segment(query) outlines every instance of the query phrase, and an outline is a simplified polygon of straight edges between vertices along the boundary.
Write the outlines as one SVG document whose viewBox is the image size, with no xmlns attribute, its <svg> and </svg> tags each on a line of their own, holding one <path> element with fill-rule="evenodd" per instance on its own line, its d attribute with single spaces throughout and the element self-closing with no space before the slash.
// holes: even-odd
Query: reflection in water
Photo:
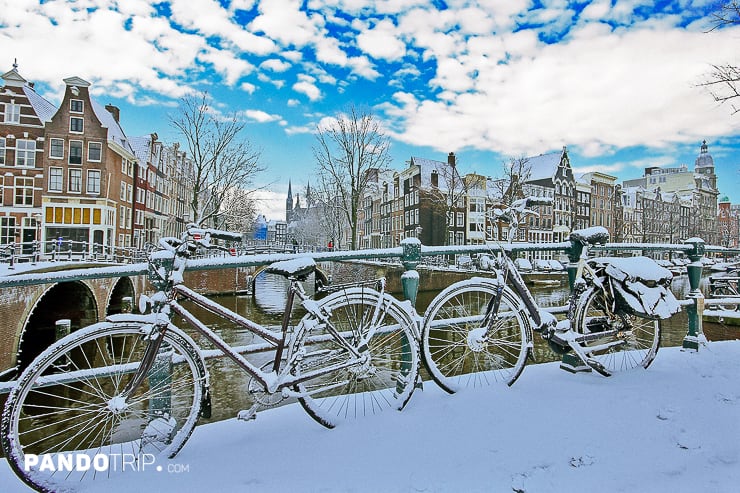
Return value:
<svg viewBox="0 0 740 493">
<path fill-rule="evenodd" d="M 226 307 L 261 324 L 278 330 L 284 309 L 288 283 L 283 277 L 263 274 L 255 280 L 255 296 L 220 296 L 215 299 Z M 249 376 L 227 358 L 208 360 L 212 383 L 213 415 L 209 422 L 234 417 L 239 410 L 250 408 L 252 401 L 248 394 Z M 232 324 L 189 304 L 185 303 L 199 318 L 216 331 L 231 345 L 244 345 L 262 341 L 247 330 L 235 328 Z M 683 311 L 670 319 L 662 322 L 662 346 L 680 346 L 686 334 L 688 324 L 686 315 Z M 553 287 L 530 287 L 537 302 L 543 307 L 564 305 L 568 303 L 569 291 L 567 286 Z M 704 330 L 708 340 L 740 339 L 740 328 L 713 324 L 704 324 Z M 536 362 L 554 361 L 560 359 L 551 352 L 539 335 L 534 334 Z M 684 299 L 689 290 L 688 278 L 684 275 L 674 279 L 672 288 L 678 298 Z M 437 292 L 425 291 L 418 294 L 416 311 L 422 314 Z M 250 355 L 250 360 L 260 365 L 269 361 L 272 354 Z M 300 308 L 295 308 L 291 323 L 296 324 L 302 314 Z M 312 291 L 313 282 L 306 282 L 306 289 Z M 204 349 L 209 348 L 207 341 L 199 340 Z M 526 371 L 522 378 L 526 378 Z"/>
</svg>

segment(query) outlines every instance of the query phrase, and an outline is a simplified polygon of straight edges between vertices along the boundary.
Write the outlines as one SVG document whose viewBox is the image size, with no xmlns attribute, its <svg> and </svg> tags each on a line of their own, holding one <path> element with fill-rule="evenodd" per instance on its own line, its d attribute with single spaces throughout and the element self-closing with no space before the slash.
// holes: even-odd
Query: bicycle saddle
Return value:
<svg viewBox="0 0 740 493">
<path fill-rule="evenodd" d="M 588 228 L 575 230 L 570 233 L 570 239 L 584 244 L 594 245 L 597 244 L 605 244 L 609 239 L 609 234 L 607 229 L 601 226 L 596 226 Z"/>
<path fill-rule="evenodd" d="M 266 272 L 283 276 L 287 278 L 302 281 L 306 280 L 311 273 L 315 270 L 316 265 L 313 259 L 308 257 L 303 257 L 295 259 L 275 262 L 269 265 L 265 270 Z"/>
</svg>

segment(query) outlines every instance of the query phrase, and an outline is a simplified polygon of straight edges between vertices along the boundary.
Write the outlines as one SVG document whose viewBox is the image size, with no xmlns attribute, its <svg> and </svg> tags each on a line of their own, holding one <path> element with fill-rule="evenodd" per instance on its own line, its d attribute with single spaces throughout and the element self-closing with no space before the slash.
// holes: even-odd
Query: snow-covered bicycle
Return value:
<svg viewBox="0 0 740 493">
<path fill-rule="evenodd" d="M 492 264 L 495 278 L 476 277 L 456 283 L 443 290 L 430 304 L 425 313 L 421 336 L 422 355 L 432 377 L 442 388 L 451 393 L 463 388 L 501 384 L 512 385 L 520 375 L 532 352 L 532 332 L 539 332 L 548 342 L 551 349 L 559 354 L 573 353 L 584 366 L 606 376 L 619 371 L 637 367 L 647 368 L 653 360 L 660 344 L 660 320 L 678 311 L 679 305 L 670 291 L 671 272 L 645 257 L 587 259 L 589 246 L 608 241 L 608 231 L 601 226 L 571 232 L 570 239 L 582 246 L 566 320 L 558 322 L 554 316 L 538 306 L 511 258 L 502 249 Z M 516 201 L 508 207 L 495 208 L 492 218 L 509 224 L 509 241 L 515 237 L 518 227 L 527 215 L 534 213 L 531 207 L 552 204 L 551 198 L 528 197 Z"/>
<path fill-rule="evenodd" d="M 155 294 L 141 297 L 139 309 L 147 314 L 119 314 L 68 335 L 49 347 L 27 367 L 10 393 L 3 412 L 0 441 L 9 464 L 22 481 L 41 491 L 66 491 L 85 481 L 107 476 L 128 459 L 130 467 L 152 466 L 160 458 L 173 458 L 189 438 L 200 416 L 210 417 L 211 406 L 209 378 L 202 352 L 191 336 L 174 324 L 181 319 L 251 376 L 245 388 L 255 405 L 239 413 L 239 419 L 251 420 L 258 410 L 295 397 L 312 418 L 330 428 L 342 421 L 404 407 L 415 388 L 419 364 L 417 329 L 408 308 L 384 292 L 384 280 L 377 289 L 366 283 L 338 286 L 321 301 L 312 300 L 301 285 L 316 268 L 311 257 L 299 257 L 272 263 L 266 270 L 291 280 L 280 331 L 259 325 L 184 286 L 183 273 L 189 256 L 199 248 L 220 248 L 210 240 L 241 240 L 235 233 L 191 227 L 179 238 L 161 239 L 158 249 L 148 254 L 149 276 Z M 267 364 L 252 362 L 218 336 L 179 302 L 182 298 L 255 334 L 272 354 Z M 296 299 L 307 312 L 296 325 L 291 325 L 291 312 Z M 86 469 L 76 462 L 81 457 Z"/>
</svg>

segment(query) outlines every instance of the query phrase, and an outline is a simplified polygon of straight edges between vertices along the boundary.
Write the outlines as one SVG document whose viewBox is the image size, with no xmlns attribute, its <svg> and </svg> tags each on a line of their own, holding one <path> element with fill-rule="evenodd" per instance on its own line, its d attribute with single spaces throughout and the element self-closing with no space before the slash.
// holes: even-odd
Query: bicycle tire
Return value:
<svg viewBox="0 0 740 493">
<path fill-rule="evenodd" d="M 140 322 L 101 322 L 79 330 L 61 339 L 42 352 L 21 375 L 10 394 L 3 410 L 0 441 L 8 463 L 21 480 L 38 491 L 63 491 L 75 489 L 86 482 L 108 477 L 125 468 L 123 461 L 127 459 L 129 468 L 155 468 L 158 457 L 173 458 L 190 436 L 196 424 L 207 385 L 206 369 L 193 340 L 173 325 L 163 336 L 162 346 L 149 375 L 125 404 L 116 398 L 134 373 L 147 342 L 151 326 Z M 87 456 L 93 465 L 87 471 L 81 471 L 77 461 L 84 467 L 86 460 L 78 456 Z M 55 464 L 53 471 L 41 466 L 46 458 Z M 36 468 L 25 466 L 33 461 L 32 453 L 41 464 Z M 104 461 L 100 457 L 107 457 L 107 468 L 100 469 Z M 65 460 L 74 460 L 74 466 L 59 462 Z"/>
<path fill-rule="evenodd" d="M 597 334 L 596 328 L 609 333 L 603 337 L 590 339 L 579 344 L 585 355 L 599 363 L 598 371 L 606 376 L 619 372 L 639 367 L 648 368 L 659 350 L 661 337 L 661 325 L 659 320 L 626 313 L 614 313 L 604 308 L 606 304 L 601 289 L 591 285 L 581 295 L 577 303 L 573 326 L 575 332 L 582 335 Z M 604 345 L 610 346 L 604 350 Z"/>
<path fill-rule="evenodd" d="M 522 373 L 531 349 L 531 326 L 521 300 L 508 286 L 504 287 L 497 319 L 494 323 L 492 336 L 485 342 L 475 335 L 485 331 L 481 324 L 489 302 L 499 289 L 498 281 L 482 278 L 476 278 L 455 283 L 444 290 L 431 302 L 425 313 L 421 336 L 422 356 L 430 375 L 439 386 L 449 393 L 454 393 L 464 388 L 491 386 L 501 384 L 512 385 Z"/>
<path fill-rule="evenodd" d="M 368 288 L 349 288 L 332 294 L 320 302 L 321 310 L 326 313 L 332 326 L 355 348 L 373 322 L 378 325 L 375 335 L 367 342 L 366 354 L 370 356 L 365 363 L 337 370 L 297 384 L 294 389 L 300 394 L 299 401 L 306 412 L 321 425 L 332 428 L 342 422 L 377 414 L 389 409 L 402 410 L 410 398 L 417 382 L 420 358 L 414 322 L 410 314 L 393 297 Z M 298 376 L 310 371 L 346 362 L 351 355 L 336 339 L 328 336 L 327 325 L 308 314 L 299 322 L 296 350 L 302 353 L 293 370 Z M 376 307 L 383 308 L 375 315 Z"/>
</svg>

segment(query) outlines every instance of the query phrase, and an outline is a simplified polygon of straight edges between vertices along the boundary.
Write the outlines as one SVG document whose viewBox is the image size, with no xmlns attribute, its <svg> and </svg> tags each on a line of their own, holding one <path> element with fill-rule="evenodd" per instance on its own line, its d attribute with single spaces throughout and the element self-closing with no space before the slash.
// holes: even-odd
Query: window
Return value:
<svg viewBox="0 0 740 493">
<path fill-rule="evenodd" d="M 68 191 L 72 193 L 81 193 L 81 169 L 69 169 Z"/>
<path fill-rule="evenodd" d="M 88 145 L 88 161 L 100 162 L 102 154 L 102 144 L 98 142 L 90 142 Z"/>
<path fill-rule="evenodd" d="M 0 165 L 5 165 L 6 141 L 5 137 L 0 137 Z"/>
<path fill-rule="evenodd" d="M 15 236 L 16 226 L 14 217 L 2 217 L 0 220 L 0 243 L 5 244 L 11 243 L 15 241 Z"/>
<path fill-rule="evenodd" d="M 49 156 L 52 158 L 63 158 L 64 146 L 64 140 L 57 138 L 50 138 L 50 152 Z"/>
<path fill-rule="evenodd" d="M 63 185 L 63 169 L 58 167 L 50 167 L 49 170 L 49 174 L 48 187 L 49 191 L 61 192 Z"/>
<path fill-rule="evenodd" d="M 5 103 L 5 123 L 20 123 L 20 105 L 15 104 L 12 102 L 8 103 Z"/>
<path fill-rule="evenodd" d="M 461 212 L 457 212 L 456 215 L 457 216 L 456 219 L 457 226 L 464 226 L 464 214 Z"/>
<path fill-rule="evenodd" d="M 16 166 L 31 167 L 35 167 L 35 162 L 36 142 L 32 140 L 17 139 L 16 142 Z"/>
<path fill-rule="evenodd" d="M 77 117 L 71 117 L 70 120 L 70 132 L 81 133 L 83 133 L 84 129 L 84 122 L 83 118 Z"/>
<path fill-rule="evenodd" d="M 101 170 L 88 170 L 87 175 L 87 193 L 92 194 L 100 194 Z"/>
<path fill-rule="evenodd" d="M 33 178 L 25 177 L 15 177 L 15 206 L 33 206 Z"/>
<path fill-rule="evenodd" d="M 123 182 L 121 182 L 120 187 L 120 200 L 125 201 L 126 197 L 126 184 Z"/>
<path fill-rule="evenodd" d="M 82 164 L 82 159 L 83 145 L 82 141 L 70 141 L 69 146 L 69 164 Z"/>
<path fill-rule="evenodd" d="M 73 99 L 71 100 L 70 101 L 70 111 L 73 112 L 78 113 L 82 113 L 83 111 L 83 101 L 81 100 Z"/>
</svg>

